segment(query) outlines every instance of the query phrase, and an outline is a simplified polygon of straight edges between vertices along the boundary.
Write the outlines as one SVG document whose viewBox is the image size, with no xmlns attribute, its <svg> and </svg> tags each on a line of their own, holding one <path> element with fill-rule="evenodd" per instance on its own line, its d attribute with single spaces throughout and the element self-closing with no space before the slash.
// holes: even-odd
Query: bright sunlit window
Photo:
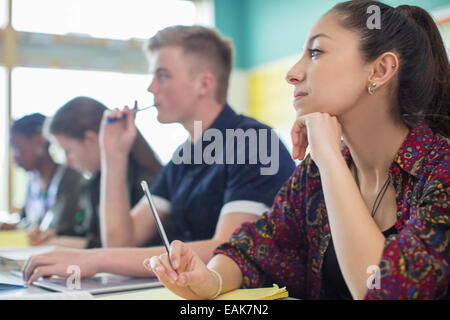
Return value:
<svg viewBox="0 0 450 320">
<path fill-rule="evenodd" d="M 39 112 L 47 116 L 51 115 L 60 107 L 75 96 L 88 96 L 98 100 L 110 108 L 122 108 L 126 105 L 132 107 L 134 100 L 138 101 L 139 107 L 145 107 L 153 104 L 153 95 L 147 91 L 151 79 L 151 75 L 129 74 L 110 72 L 86 71 L 55 69 L 21 68 L 15 68 L 12 75 L 12 118 L 17 119 L 27 114 Z M 182 143 L 187 137 L 187 133 L 180 124 L 162 124 L 157 121 L 157 110 L 153 108 L 137 114 L 136 122 L 139 129 L 160 158 L 163 163 L 167 163 L 178 145 Z"/>
<path fill-rule="evenodd" d="M 2 143 L 0 146 L 0 177 L 8 177 L 8 144 Z M 6 89 L 7 85 L 6 76 L 6 69 L 0 66 L 0 87 L 4 94 L 0 94 L 0 110 L 6 110 L 7 101 L 6 100 Z M 0 141 L 7 141 L 7 134 L 9 125 L 6 112 L 0 112 Z M 0 192 L 0 210 L 8 210 L 8 204 L 7 200 L 8 194 L 7 192 Z M 8 190 L 8 179 L 0 179 L 0 190 Z"/>
<path fill-rule="evenodd" d="M 76 33 L 90 35 L 94 37 L 117 39 L 142 38 L 148 38 L 164 27 L 177 24 L 190 25 L 194 24 L 196 19 L 195 5 L 191 1 L 179 0 L 94 0 L 13 0 L 13 26 L 16 30 L 56 34 Z"/>
<path fill-rule="evenodd" d="M 0 28 L 1 28 L 5 27 L 7 20 L 8 11 L 7 8 L 7 0 L 0 0 Z"/>
<path fill-rule="evenodd" d="M 52 39 L 53 43 L 33 43 L 33 37 L 24 37 L 16 49 L 18 55 L 26 51 L 26 58 L 18 59 L 19 65 L 14 68 L 11 74 L 11 119 L 15 120 L 28 114 L 39 112 L 49 117 L 61 106 L 76 96 L 88 96 L 98 100 L 110 108 L 122 108 L 126 105 L 132 106 L 136 99 L 141 108 L 153 104 L 153 95 L 146 91 L 152 79 L 152 75 L 81 70 L 88 67 L 94 69 L 102 68 L 102 41 L 95 41 L 91 50 L 84 50 L 81 54 L 97 54 L 84 64 L 82 59 L 74 64 L 65 64 L 60 62 L 70 59 L 70 51 L 56 50 L 52 45 L 62 37 L 43 37 Z M 74 34 L 87 38 L 101 38 L 121 40 L 138 39 L 147 39 L 152 36 L 159 30 L 172 25 L 188 25 L 197 24 L 214 26 L 213 1 L 194 2 L 187 0 L 12 0 L 12 26 L 18 32 L 43 33 L 58 35 Z M 20 208 L 23 202 L 26 186 L 24 172 L 10 162 L 9 156 L 8 123 L 8 106 L 6 102 L 6 94 L 0 94 L 0 141 L 5 141 L 0 154 L 0 188 L 0 210 L 8 210 L 8 203 L 14 208 Z M 138 128 L 164 164 L 168 162 L 176 148 L 189 136 L 180 124 L 162 124 L 157 121 L 157 110 L 153 108 L 137 114 L 136 122 Z M 4 27 L 8 19 L 8 0 L 0 0 L 0 28 Z M 0 67 L 0 91 L 6 93 L 8 79 L 6 69 Z M 109 67 L 127 71 L 133 68 L 123 67 L 119 62 Z M 64 161 L 61 150 L 53 148 L 59 162 Z M 8 186 L 8 166 L 11 165 L 12 186 Z M 46 52 L 51 52 L 56 58 L 45 59 Z M 120 54 L 127 54 L 125 42 L 121 48 Z M 75 68 L 80 70 L 55 69 L 57 68 Z"/>
</svg>

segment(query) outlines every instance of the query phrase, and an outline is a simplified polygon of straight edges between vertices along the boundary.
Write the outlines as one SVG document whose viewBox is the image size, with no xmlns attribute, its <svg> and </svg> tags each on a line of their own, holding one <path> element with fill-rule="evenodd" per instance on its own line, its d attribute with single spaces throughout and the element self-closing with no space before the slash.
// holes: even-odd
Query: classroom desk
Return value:
<svg viewBox="0 0 450 320">
<path fill-rule="evenodd" d="M 89 294 L 85 291 L 57 292 L 34 286 L 30 286 L 26 288 L 0 290 L 0 300 L 9 299 L 14 299 L 25 300 L 29 299 L 44 300 L 59 300 L 63 299 L 80 300 L 111 297 L 113 299 L 135 299 L 176 300 L 180 298 L 161 286 L 153 288 L 136 289 L 111 292 L 99 294 Z M 274 287 L 251 290 L 251 293 L 245 290 L 231 293 L 232 297 L 222 297 L 225 299 L 251 300 L 266 297 L 272 297 L 275 299 L 283 298 L 288 299 L 286 290 L 275 285 Z M 51 250 L 51 247 L 5 248 L 0 247 L 0 255 L 14 259 L 24 261 L 28 256 Z M 17 282 L 18 278 L 11 274 L 9 270 L 12 268 L 15 270 L 21 265 L 12 265 L 7 259 L 6 263 L 0 263 L 0 278 L 7 282 L 9 277 L 11 281 Z M 123 293 L 124 297 L 112 297 Z M 154 289 L 157 291 L 151 292 L 147 292 Z"/>
<path fill-rule="evenodd" d="M 53 294 L 56 292 L 49 290 L 45 289 L 34 286 L 30 286 L 26 288 L 10 289 L 4 290 L 0 290 L 0 301 L 6 298 L 17 299 L 25 299 L 33 297 L 37 297 L 37 294 L 41 299 L 46 297 L 45 295 Z M 0 246 L 0 254 L 12 259 L 23 260 L 27 259 L 29 256 L 42 253 L 49 251 L 54 248 L 49 246 L 33 247 L 4 247 Z M 16 281 L 18 278 L 12 275 L 7 267 L 0 263 L 0 278 L 10 278 Z"/>
<path fill-rule="evenodd" d="M 0 290 L 0 300 L 9 299 L 20 299 L 18 300 L 27 299 L 41 299 L 45 300 L 47 299 L 51 300 L 64 298 L 65 299 L 87 299 L 91 298 L 105 297 L 127 293 L 138 292 L 140 291 L 151 290 L 151 288 L 140 289 L 132 290 L 120 291 L 105 293 L 91 295 L 92 297 L 87 296 L 83 293 L 77 296 L 75 294 L 74 296 L 66 295 L 65 297 L 59 297 L 56 295 L 58 292 L 53 291 L 42 288 L 35 286 L 30 286 L 26 288 L 11 289 L 5 290 Z M 12 277 L 9 271 L 0 270 L 0 278 L 5 277 Z M 60 293 L 61 296 L 65 293 Z M 160 287 L 154 287 L 157 288 L 162 288 Z"/>
<path fill-rule="evenodd" d="M 0 300 L 2 300 L 6 297 L 14 299 L 21 299 L 26 298 L 26 296 L 36 295 L 40 295 L 44 296 L 54 292 L 48 290 L 33 286 L 31 286 L 27 288 L 11 289 L 5 290 L 0 290 Z M 9 272 L 0 270 L 0 276 L 10 276 Z"/>
<path fill-rule="evenodd" d="M 0 290 L 0 300 L 9 299 L 16 299 L 20 300 L 25 299 L 41 299 L 45 300 L 47 299 L 52 300 L 58 298 L 55 295 L 57 292 L 34 286 L 28 286 L 30 287 L 16 289 Z M 126 293 L 135 292 L 146 290 L 149 290 L 149 288 L 145 289 L 133 290 L 107 293 L 91 295 L 95 298 L 99 297 L 104 297 Z M 0 277 L 5 276 L 9 277 L 10 275 L 9 271 L 0 270 Z M 86 299 L 86 296 L 82 295 L 78 296 L 72 296 L 74 297 L 67 296 L 67 298 L 74 299 Z M 160 286 L 156 288 L 161 288 Z"/>
<path fill-rule="evenodd" d="M 33 255 L 39 254 L 53 250 L 55 248 L 51 246 L 45 246 L 29 247 L 25 246 L 15 247 L 4 247 L 0 246 L 0 256 L 7 258 L 5 259 L 0 258 L 0 279 L 4 279 L 7 283 L 9 277 L 14 282 L 20 279 L 16 276 L 11 274 L 9 270 L 20 268 L 20 264 L 17 264 L 7 259 L 13 259 L 12 261 L 24 261 Z M 0 290 L 0 300 L 7 298 L 16 299 L 55 299 L 59 297 L 54 294 L 58 292 L 35 286 L 30 286 L 27 288 L 23 288 Z M 144 289 L 135 289 L 94 295 L 88 296 L 82 292 L 78 298 L 83 299 L 95 297 L 105 297 L 109 295 L 114 295 L 124 293 L 136 292 L 142 290 L 149 290 L 149 288 Z M 77 299 L 76 295 L 72 297 L 73 291 L 69 294 L 66 295 L 68 299 Z M 63 292 L 59 295 L 62 296 Z"/>
</svg>

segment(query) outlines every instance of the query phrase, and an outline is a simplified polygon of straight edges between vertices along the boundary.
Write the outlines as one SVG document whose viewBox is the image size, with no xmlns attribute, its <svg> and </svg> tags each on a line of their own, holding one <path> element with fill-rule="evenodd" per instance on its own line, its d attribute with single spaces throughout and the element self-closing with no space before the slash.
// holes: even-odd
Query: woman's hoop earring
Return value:
<svg viewBox="0 0 450 320">
<path fill-rule="evenodd" d="M 370 95 L 374 95 L 375 92 L 371 89 L 376 87 L 376 83 L 374 81 L 368 88 L 368 92 Z"/>
</svg>

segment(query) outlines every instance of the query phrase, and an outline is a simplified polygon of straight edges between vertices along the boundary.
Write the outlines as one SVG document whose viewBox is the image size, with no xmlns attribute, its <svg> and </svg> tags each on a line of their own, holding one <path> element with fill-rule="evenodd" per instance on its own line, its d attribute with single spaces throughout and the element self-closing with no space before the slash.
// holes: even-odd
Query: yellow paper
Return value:
<svg viewBox="0 0 450 320">
<path fill-rule="evenodd" d="M 96 297 L 96 299 L 103 300 L 183 300 L 183 299 L 166 288 L 162 287 L 163 288 L 148 289 L 134 292 L 126 293 L 116 294 L 100 297 Z"/>
<path fill-rule="evenodd" d="M 28 240 L 26 231 L 24 230 L 10 230 L 6 231 L 0 231 L 0 247 L 29 247 L 30 245 Z"/>
<path fill-rule="evenodd" d="M 221 295 L 216 298 L 216 300 L 272 300 L 289 297 L 285 287 L 279 288 L 277 284 L 273 284 L 273 287 L 260 288 L 246 289 L 238 289 Z"/>
<path fill-rule="evenodd" d="M 238 289 L 221 295 L 216 298 L 216 300 L 274 300 L 288 297 L 288 293 L 285 288 L 286 287 L 280 288 L 275 283 L 273 287 L 249 289 Z M 157 288 L 155 289 L 149 289 L 135 292 L 111 295 L 110 296 L 98 297 L 95 299 L 106 300 L 184 300 L 166 288 Z"/>
</svg>

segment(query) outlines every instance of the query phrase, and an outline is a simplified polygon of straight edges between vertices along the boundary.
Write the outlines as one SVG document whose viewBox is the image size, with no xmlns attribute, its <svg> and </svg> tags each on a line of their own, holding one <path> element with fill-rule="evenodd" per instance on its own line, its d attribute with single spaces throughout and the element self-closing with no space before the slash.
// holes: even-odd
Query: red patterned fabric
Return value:
<svg viewBox="0 0 450 320">
<path fill-rule="evenodd" d="M 380 289 L 369 289 L 366 294 L 365 299 L 449 299 L 450 212 L 449 205 L 450 182 L 449 139 L 433 133 L 426 124 L 422 123 L 411 130 L 390 167 L 389 173 L 396 191 L 397 219 L 395 226 L 398 233 L 387 237 L 379 266 L 381 273 Z M 296 169 L 291 177 L 279 192 L 270 211 L 255 223 L 245 223 L 235 231 L 229 241 L 216 249 L 215 254 L 226 254 L 238 264 L 243 274 L 243 287 L 256 287 L 276 283 L 283 286 L 287 286 L 290 296 L 306 299 L 320 299 L 323 295 L 323 289 L 327 284 L 322 282 L 322 266 L 324 254 L 330 241 L 331 236 L 318 168 L 308 156 Z M 352 161 L 348 148 L 343 146 L 343 155 L 349 165 Z"/>
</svg>

